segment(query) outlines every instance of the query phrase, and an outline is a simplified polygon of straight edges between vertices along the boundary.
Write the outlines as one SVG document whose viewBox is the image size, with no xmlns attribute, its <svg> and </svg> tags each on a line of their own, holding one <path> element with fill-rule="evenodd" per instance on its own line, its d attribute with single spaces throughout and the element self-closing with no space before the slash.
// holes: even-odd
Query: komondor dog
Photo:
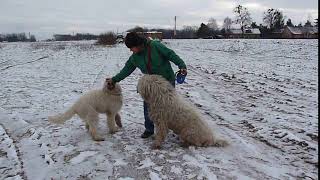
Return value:
<svg viewBox="0 0 320 180">
<path fill-rule="evenodd" d="M 174 87 L 164 78 L 158 75 L 145 75 L 139 79 L 137 88 L 139 93 L 148 105 L 150 118 L 154 122 L 156 133 L 155 140 L 151 148 L 157 149 L 160 148 L 162 143 L 165 139 L 169 129 L 173 130 L 173 132 L 179 136 L 184 146 L 194 145 L 195 146 L 225 146 L 229 143 L 226 140 L 218 138 L 214 135 L 206 122 L 201 117 L 194 107 L 189 104 L 181 97 L 177 94 Z"/>
<path fill-rule="evenodd" d="M 97 131 L 97 127 L 99 119 L 99 113 L 105 113 L 107 117 L 107 124 L 110 133 L 115 133 L 118 129 L 118 127 L 122 128 L 121 118 L 119 112 L 122 106 L 123 101 L 122 92 L 121 88 L 119 84 L 115 84 L 115 88 L 109 90 L 106 81 L 103 88 L 96 90 L 92 90 L 80 97 L 67 111 L 62 114 L 57 115 L 48 117 L 49 121 L 54 123 L 61 124 L 70 119 L 76 113 L 86 124 L 86 128 L 92 136 L 93 140 L 98 141 L 102 141 L 105 139 L 99 135 L 98 135 Z"/>
</svg>

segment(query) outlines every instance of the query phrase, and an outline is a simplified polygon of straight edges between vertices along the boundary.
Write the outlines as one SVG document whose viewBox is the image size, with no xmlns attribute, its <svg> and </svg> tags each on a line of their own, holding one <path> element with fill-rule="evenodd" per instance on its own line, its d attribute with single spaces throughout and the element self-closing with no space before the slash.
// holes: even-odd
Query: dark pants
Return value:
<svg viewBox="0 0 320 180">
<path fill-rule="evenodd" d="M 148 104 L 147 106 L 146 102 L 143 102 L 144 109 L 144 113 L 145 123 L 144 123 L 146 131 L 153 133 L 154 133 L 154 126 L 153 122 L 150 118 L 148 112 Z M 171 81 L 173 82 L 169 82 L 173 85 L 174 88 L 175 86 L 175 81 Z"/>
</svg>

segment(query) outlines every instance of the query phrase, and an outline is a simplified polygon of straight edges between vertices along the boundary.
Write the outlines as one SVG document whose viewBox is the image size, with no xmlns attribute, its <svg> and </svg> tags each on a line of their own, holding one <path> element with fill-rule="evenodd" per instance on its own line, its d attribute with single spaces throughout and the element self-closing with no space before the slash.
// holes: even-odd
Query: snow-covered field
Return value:
<svg viewBox="0 0 320 180">
<path fill-rule="evenodd" d="M 105 134 L 106 141 L 94 142 L 86 131 L 83 123 L 76 115 L 62 126 L 52 125 L 47 120 L 47 116 L 59 113 L 69 106 L 87 90 L 101 88 L 105 78 L 113 75 L 119 71 L 131 53 L 122 43 L 114 47 L 95 47 L 93 41 L 71 42 L 5 43 L 0 44 L 0 179 L 128 179 L 297 179 L 318 179 L 318 40 L 164 40 L 163 42 L 184 59 L 188 67 L 188 75 L 185 83 L 176 87 L 179 93 L 198 108 L 215 132 L 229 140 L 231 145 L 224 148 L 211 147 L 207 148 L 183 148 L 179 146 L 179 139 L 173 133 L 169 134 L 161 150 L 150 150 L 152 139 L 141 139 L 140 134 L 144 131 L 142 101 L 140 96 L 136 91 L 136 85 L 141 73 L 138 69 L 130 76 L 121 82 L 125 102 L 121 112 L 124 128 L 112 136 L 108 134 L 104 116 L 100 115 L 101 123 L 99 132 Z"/>
</svg>

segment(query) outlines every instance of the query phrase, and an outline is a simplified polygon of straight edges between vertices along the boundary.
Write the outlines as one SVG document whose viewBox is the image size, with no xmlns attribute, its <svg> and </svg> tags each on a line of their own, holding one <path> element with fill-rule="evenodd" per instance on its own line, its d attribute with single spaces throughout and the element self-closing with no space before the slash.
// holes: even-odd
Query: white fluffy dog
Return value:
<svg viewBox="0 0 320 180">
<path fill-rule="evenodd" d="M 115 88 L 109 90 L 106 81 L 103 88 L 96 90 L 92 90 L 80 97 L 65 113 L 54 116 L 49 116 L 48 118 L 50 122 L 61 124 L 68 120 L 75 114 L 76 114 L 86 123 L 86 127 L 89 131 L 94 141 L 101 141 L 105 139 L 97 134 L 97 127 L 99 119 L 99 113 L 105 113 L 107 117 L 107 124 L 110 133 L 115 133 L 118 129 L 118 127 L 122 127 L 121 120 L 119 113 L 122 106 L 123 101 L 122 92 L 121 88 L 119 84 L 115 84 Z"/>
<path fill-rule="evenodd" d="M 138 80 L 138 91 L 149 107 L 149 111 L 150 119 L 155 123 L 156 136 L 152 148 L 159 149 L 162 143 L 165 139 L 169 129 L 173 130 L 174 134 L 178 134 L 183 143 L 184 146 L 194 145 L 195 146 L 224 146 L 228 144 L 228 142 L 222 139 L 215 137 L 208 125 L 201 117 L 194 107 L 189 104 L 181 97 L 177 94 L 174 87 L 164 78 L 158 75 L 145 75 Z"/>
</svg>

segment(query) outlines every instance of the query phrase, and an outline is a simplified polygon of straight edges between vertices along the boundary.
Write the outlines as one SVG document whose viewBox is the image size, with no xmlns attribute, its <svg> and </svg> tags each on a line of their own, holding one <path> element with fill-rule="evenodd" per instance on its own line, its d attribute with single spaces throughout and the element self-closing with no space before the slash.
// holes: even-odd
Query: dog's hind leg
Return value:
<svg viewBox="0 0 320 180">
<path fill-rule="evenodd" d="M 97 127 L 99 119 L 99 113 L 94 110 L 94 109 L 90 107 L 90 110 L 89 108 L 88 113 L 85 119 L 85 120 L 89 127 L 89 132 L 93 139 L 93 140 L 98 141 L 102 141 L 105 139 L 99 135 L 98 135 L 97 131 Z"/>
<path fill-rule="evenodd" d="M 213 142 L 211 142 L 211 145 L 219 147 L 224 147 L 229 145 L 229 142 L 221 138 L 215 137 L 213 138 Z"/>
<path fill-rule="evenodd" d="M 122 127 L 121 117 L 118 112 L 115 117 L 115 122 L 118 127 L 122 128 L 123 126 Z"/>
<path fill-rule="evenodd" d="M 107 125 L 109 129 L 109 133 L 112 134 L 113 134 L 118 131 L 118 128 L 116 127 L 115 120 L 116 114 L 111 113 L 107 112 L 106 114 L 107 118 Z"/>
<path fill-rule="evenodd" d="M 184 129 L 183 129 L 179 135 L 180 139 L 181 138 L 183 146 L 186 147 L 191 146 L 189 145 L 198 146 L 202 146 L 202 145 L 198 138 L 196 138 L 195 133 L 191 130 L 187 128 L 186 128 Z"/>
<path fill-rule="evenodd" d="M 89 131 L 90 129 L 90 127 L 86 119 L 87 119 L 87 112 L 83 113 L 77 113 L 81 120 L 82 119 L 84 121 L 86 130 Z"/>
</svg>

